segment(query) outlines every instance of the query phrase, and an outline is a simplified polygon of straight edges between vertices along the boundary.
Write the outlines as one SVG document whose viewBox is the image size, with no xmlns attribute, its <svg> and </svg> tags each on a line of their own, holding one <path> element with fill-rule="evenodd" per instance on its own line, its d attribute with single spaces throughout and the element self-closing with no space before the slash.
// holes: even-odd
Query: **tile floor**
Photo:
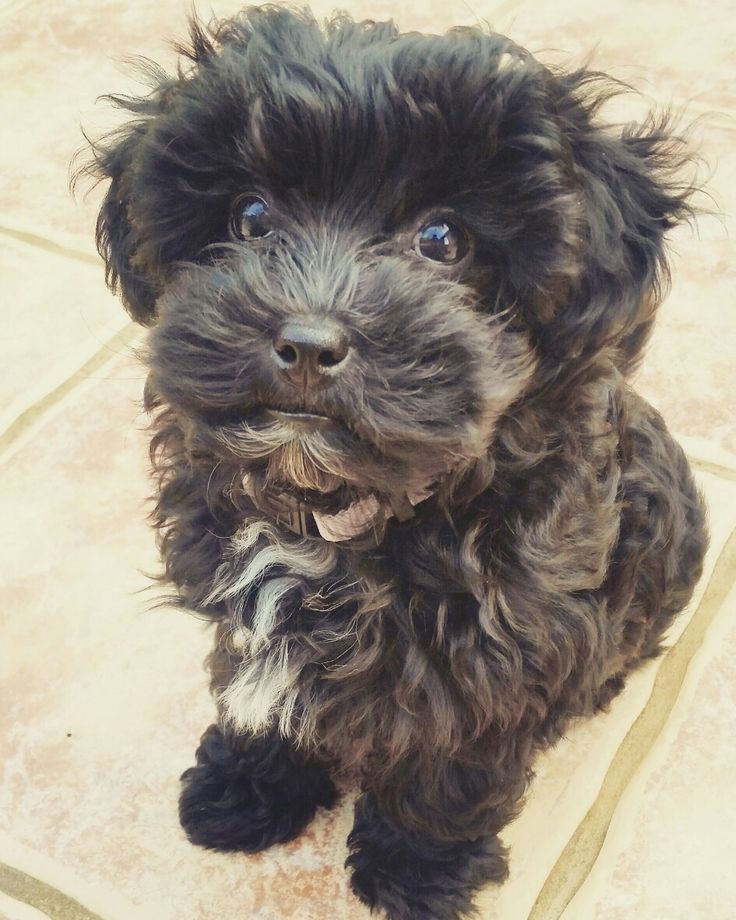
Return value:
<svg viewBox="0 0 736 920">
<path fill-rule="evenodd" d="M 351 800 L 318 819 L 298 841 L 254 858 L 207 853 L 187 845 L 176 823 L 177 779 L 212 713 L 201 663 L 210 641 L 206 626 L 173 611 L 149 612 L 145 573 L 157 567 L 151 536 L 145 527 L 146 439 L 140 407 L 143 374 L 134 357 L 140 337 L 106 289 L 91 239 L 99 190 L 74 203 L 67 193 L 68 163 L 81 142 L 80 123 L 97 135 L 115 118 L 94 97 L 132 85 L 122 59 L 135 52 L 172 62 L 165 39 L 182 35 L 188 3 L 169 0 L 89 0 L 53 5 L 37 0 L 0 0 L 0 261 L 3 320 L 0 336 L 0 503 L 6 525 L 0 538 L 0 690 L 0 920 L 146 920 L 219 920 L 225 916 L 263 920 L 357 920 L 368 915 L 349 894 L 342 865 L 351 817 Z M 483 891 L 477 903 L 483 920 L 729 920 L 736 918 L 736 883 L 732 869 L 736 840 L 736 471 L 736 355 L 735 266 L 728 229 L 736 204 L 736 38 L 733 0 L 659 0 L 592 3 L 588 0 L 389 3 L 351 0 L 343 5 L 358 18 L 394 16 L 402 27 L 435 31 L 483 19 L 549 60 L 579 62 L 595 48 L 595 65 L 639 86 L 651 100 L 703 117 L 694 132 L 713 174 L 708 186 L 725 218 L 702 218 L 698 235 L 679 230 L 673 239 L 674 283 L 637 385 L 664 414 L 690 455 L 711 508 L 712 546 L 704 579 L 690 608 L 673 630 L 669 653 L 635 677 L 610 713 L 580 726 L 540 761 L 527 808 L 505 836 L 513 851 L 511 880 L 502 889 Z M 229 14 L 240 4 L 222 0 L 215 12 Z M 325 16 L 332 4 L 319 0 L 314 9 Z"/>
</svg>

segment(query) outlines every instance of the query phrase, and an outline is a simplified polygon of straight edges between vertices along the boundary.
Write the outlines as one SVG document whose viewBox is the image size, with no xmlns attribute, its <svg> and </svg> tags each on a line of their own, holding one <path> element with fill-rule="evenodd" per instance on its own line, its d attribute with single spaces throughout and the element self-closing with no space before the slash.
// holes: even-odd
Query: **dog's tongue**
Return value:
<svg viewBox="0 0 736 920">
<path fill-rule="evenodd" d="M 314 511 L 313 516 L 320 534 L 326 541 L 337 542 L 351 539 L 366 531 L 381 513 L 385 519 L 395 515 L 401 520 L 405 520 L 412 516 L 411 508 L 430 497 L 433 492 L 429 489 L 391 499 L 389 503 L 382 503 L 374 494 L 358 500 L 342 511 L 332 514 Z"/>
<path fill-rule="evenodd" d="M 354 502 L 339 512 L 331 513 L 310 509 L 304 506 L 297 508 L 277 496 L 270 496 L 265 505 L 250 477 L 247 473 L 242 482 L 258 508 L 270 512 L 278 520 L 288 520 L 288 526 L 298 534 L 305 535 L 307 531 L 303 513 L 309 509 L 320 535 L 325 541 L 336 542 L 349 540 L 370 530 L 373 525 L 395 516 L 401 522 L 409 519 L 414 515 L 413 507 L 429 498 L 434 490 L 429 486 L 410 493 L 398 493 L 383 497 L 371 494 Z"/>
<path fill-rule="evenodd" d="M 316 511 L 312 512 L 317 527 L 322 538 L 329 541 L 337 542 L 353 538 L 368 529 L 377 516 L 382 507 L 378 499 L 374 494 L 353 503 L 347 508 L 334 514 L 328 514 Z"/>
</svg>

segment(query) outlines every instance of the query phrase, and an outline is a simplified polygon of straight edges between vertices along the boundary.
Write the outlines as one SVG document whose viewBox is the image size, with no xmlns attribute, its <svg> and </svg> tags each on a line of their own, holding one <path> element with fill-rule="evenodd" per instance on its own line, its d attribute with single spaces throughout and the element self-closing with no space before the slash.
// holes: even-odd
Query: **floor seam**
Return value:
<svg viewBox="0 0 736 920">
<path fill-rule="evenodd" d="M 731 481 L 736 481 L 736 469 L 730 467 L 716 462 L 703 459 L 686 451 L 687 457 L 692 468 L 698 472 L 710 474 L 719 478 Z"/>
<path fill-rule="evenodd" d="M 54 241 L 41 235 L 15 229 L 4 225 L 0 225 L 0 235 L 31 246 L 37 249 L 59 256 L 92 265 L 101 266 L 101 260 L 99 256 Z"/>
<path fill-rule="evenodd" d="M 680 637 L 664 656 L 646 704 L 620 744 L 607 770 L 596 799 L 568 841 L 539 891 L 527 920 L 559 920 L 590 874 L 601 852 L 610 823 L 625 791 L 661 735 L 677 702 L 691 661 L 703 644 L 708 628 L 715 619 L 734 583 L 734 570 L 736 566 L 736 529 L 730 535 L 717 559 L 700 602 Z"/>
<path fill-rule="evenodd" d="M 103 920 L 100 914 L 91 911 L 78 901 L 52 885 L 3 862 L 0 862 L 0 891 L 17 901 L 40 910 L 52 920 Z"/>
<path fill-rule="evenodd" d="M 130 322 L 112 336 L 98 349 L 71 375 L 60 384 L 24 410 L 0 433 L 0 465 L 5 464 L 10 458 L 18 441 L 33 428 L 42 423 L 48 412 L 72 393 L 94 373 L 119 358 L 121 348 L 127 348 L 136 341 L 140 334 L 140 328 L 134 323 Z"/>
</svg>

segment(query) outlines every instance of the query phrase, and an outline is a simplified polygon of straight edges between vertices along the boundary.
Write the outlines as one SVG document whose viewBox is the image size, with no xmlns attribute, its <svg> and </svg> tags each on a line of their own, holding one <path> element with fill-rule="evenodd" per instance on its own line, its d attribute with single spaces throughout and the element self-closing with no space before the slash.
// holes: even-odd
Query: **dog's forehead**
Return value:
<svg viewBox="0 0 736 920">
<path fill-rule="evenodd" d="M 238 162 L 256 186 L 282 190 L 296 189 L 323 199 L 353 191 L 356 201 L 372 200 L 378 195 L 405 201 L 408 177 L 417 190 L 424 184 L 441 197 L 457 187 L 459 177 L 471 183 L 475 168 L 492 154 L 498 127 L 510 99 L 522 93 L 529 82 L 538 79 L 539 65 L 503 35 L 468 36 L 460 32 L 446 36 L 402 35 L 397 40 L 368 44 L 351 34 L 299 36 L 257 36 L 227 45 L 202 76 L 208 90 L 203 96 L 218 130 L 202 133 L 212 143 L 228 129 Z"/>
</svg>

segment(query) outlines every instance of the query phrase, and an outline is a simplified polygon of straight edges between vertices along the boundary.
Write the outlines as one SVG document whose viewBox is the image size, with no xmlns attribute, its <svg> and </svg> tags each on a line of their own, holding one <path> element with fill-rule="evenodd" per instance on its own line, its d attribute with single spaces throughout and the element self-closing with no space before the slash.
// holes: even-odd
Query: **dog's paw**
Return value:
<svg viewBox="0 0 736 920">
<path fill-rule="evenodd" d="M 181 775 L 183 786 L 179 802 L 179 816 L 182 827 L 192 843 L 217 850 L 255 852 L 296 837 L 312 818 L 318 806 L 331 808 L 336 799 L 336 791 L 324 767 L 305 762 L 295 755 L 282 738 L 275 736 L 251 739 L 238 750 L 231 748 L 218 727 L 213 724 L 203 735 L 196 756 L 197 764 Z"/>
<path fill-rule="evenodd" d="M 352 872 L 351 885 L 355 894 L 373 910 L 381 909 L 390 920 L 458 920 L 473 913 L 472 898 L 474 892 L 484 883 L 503 880 L 508 875 L 503 847 L 495 836 L 445 845 L 410 840 L 381 816 L 371 796 L 364 796 L 356 805 L 355 826 L 348 839 L 350 854 L 345 864 Z"/>
</svg>

